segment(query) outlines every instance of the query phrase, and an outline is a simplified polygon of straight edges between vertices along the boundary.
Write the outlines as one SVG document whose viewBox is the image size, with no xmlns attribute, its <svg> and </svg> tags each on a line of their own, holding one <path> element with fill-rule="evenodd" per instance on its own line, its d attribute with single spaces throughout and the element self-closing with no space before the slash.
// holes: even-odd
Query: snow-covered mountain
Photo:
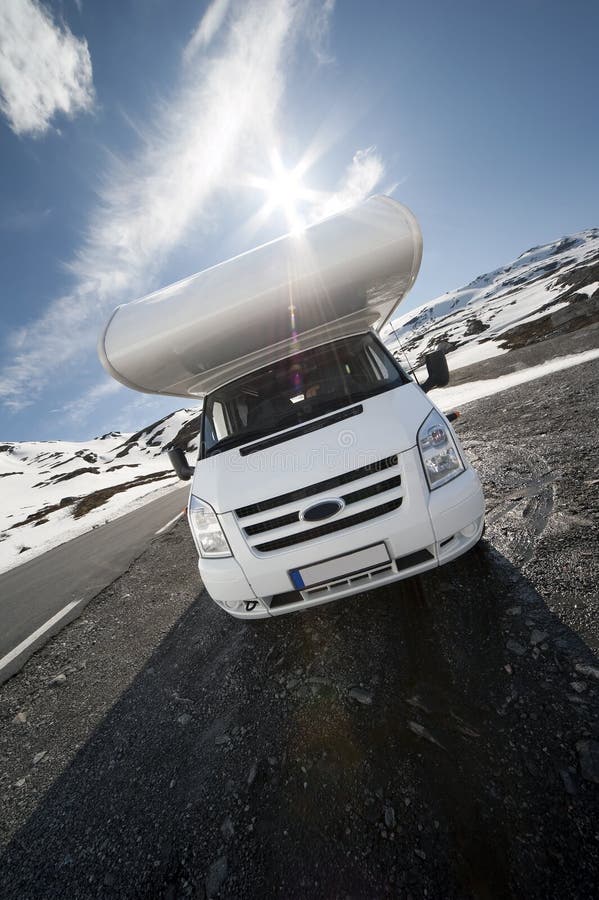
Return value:
<svg viewBox="0 0 599 900">
<path fill-rule="evenodd" d="M 383 336 L 390 349 L 398 351 L 398 340 L 414 368 L 422 364 L 424 353 L 442 344 L 448 352 L 449 367 L 454 370 L 513 349 L 578 329 L 599 319 L 599 229 L 595 228 L 526 251 L 510 264 L 477 278 L 465 287 L 451 291 L 395 319 L 392 328 L 388 325 Z"/>
<path fill-rule="evenodd" d="M 200 418 L 198 407 L 176 411 L 135 434 L 109 433 L 84 443 L 53 441 L 3 443 L 0 449 L 0 571 L 10 568 L 58 544 L 117 516 L 158 495 L 160 491 L 171 490 L 180 484 L 163 449 L 174 444 L 190 451 L 195 450 Z"/>
</svg>

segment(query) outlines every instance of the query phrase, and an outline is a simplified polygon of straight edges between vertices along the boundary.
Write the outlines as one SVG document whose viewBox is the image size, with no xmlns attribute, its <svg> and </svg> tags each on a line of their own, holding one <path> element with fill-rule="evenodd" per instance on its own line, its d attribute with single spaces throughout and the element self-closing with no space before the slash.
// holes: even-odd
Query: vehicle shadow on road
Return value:
<svg viewBox="0 0 599 900">
<path fill-rule="evenodd" d="M 4 897 L 327 897 L 535 897 L 594 896 L 599 879 L 597 846 L 598 770 L 591 740 L 598 739 L 599 662 L 581 638 L 551 613 L 544 599 L 510 562 L 488 544 L 441 570 L 356 598 L 252 626 L 229 619 L 201 594 L 52 786 L 0 859 Z"/>
</svg>

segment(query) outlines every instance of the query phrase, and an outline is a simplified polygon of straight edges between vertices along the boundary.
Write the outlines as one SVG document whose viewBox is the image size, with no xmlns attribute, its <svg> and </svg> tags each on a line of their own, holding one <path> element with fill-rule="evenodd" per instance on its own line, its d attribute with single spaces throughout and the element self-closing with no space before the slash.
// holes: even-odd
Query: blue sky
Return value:
<svg viewBox="0 0 599 900">
<path fill-rule="evenodd" d="M 296 204 L 305 221 L 373 193 L 390 190 L 418 216 L 425 239 L 424 263 L 408 304 L 417 306 L 509 260 L 530 246 L 599 224 L 597 53 L 599 7 L 593 2 L 532 0 L 495 4 L 463 0 L 413 3 L 353 0 L 176 0 L 62 0 L 4 0 L 0 9 L 0 262 L 2 279 L 0 317 L 0 439 L 84 439 L 112 429 L 132 430 L 185 403 L 136 394 L 110 381 L 98 361 L 94 343 L 112 307 L 286 232 L 286 212 L 277 207 L 264 211 L 277 154 L 287 170 L 300 165 L 302 185 L 310 189 Z"/>
</svg>

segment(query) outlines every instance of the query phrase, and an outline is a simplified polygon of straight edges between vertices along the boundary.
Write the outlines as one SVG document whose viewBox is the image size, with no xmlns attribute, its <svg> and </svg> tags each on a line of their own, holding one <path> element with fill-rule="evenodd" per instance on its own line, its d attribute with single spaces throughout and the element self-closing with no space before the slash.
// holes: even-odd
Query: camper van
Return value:
<svg viewBox="0 0 599 900">
<path fill-rule="evenodd" d="M 381 330 L 414 282 L 421 262 L 422 236 L 412 212 L 393 199 L 378 195 L 351 209 L 206 270 L 115 310 L 99 340 L 99 355 L 109 374 L 134 390 L 202 400 L 203 412 L 197 460 L 192 466 L 179 447 L 170 452 L 179 477 L 192 480 L 187 516 L 197 551 L 200 576 L 210 596 L 225 612 L 242 619 L 267 618 L 341 599 L 435 568 L 465 553 L 479 541 L 485 521 L 482 487 L 447 418 L 425 393 L 448 382 L 447 364 L 441 350 L 427 357 L 428 377 L 422 387 L 407 374 L 380 338 Z"/>
</svg>

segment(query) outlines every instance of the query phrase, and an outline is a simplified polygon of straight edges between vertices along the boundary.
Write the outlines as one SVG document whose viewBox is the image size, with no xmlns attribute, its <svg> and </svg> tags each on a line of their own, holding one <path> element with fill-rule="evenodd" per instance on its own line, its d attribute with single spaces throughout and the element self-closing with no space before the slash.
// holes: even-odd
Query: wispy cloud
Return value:
<svg viewBox="0 0 599 900">
<path fill-rule="evenodd" d="M 189 64 L 197 53 L 209 45 L 223 23 L 229 8 L 231 4 L 231 0 L 213 0 L 200 20 L 193 34 L 184 50 L 183 57 L 184 61 Z"/>
<path fill-rule="evenodd" d="M 263 155 L 276 141 L 276 115 L 285 84 L 286 70 L 293 45 L 305 32 L 312 11 L 324 8 L 315 0 L 237 0 L 228 9 L 226 28 L 221 27 L 218 53 L 187 53 L 180 85 L 155 113 L 152 128 L 145 131 L 142 149 L 129 161 L 115 160 L 100 194 L 84 242 L 69 266 L 76 280 L 72 292 L 53 301 L 40 319 L 8 336 L 12 360 L 0 373 L 0 396 L 7 407 L 16 408 L 26 391 L 30 398 L 50 378 L 83 354 L 92 354 L 100 322 L 115 304 L 151 288 L 169 252 L 180 243 L 187 230 L 209 222 L 215 197 L 233 182 L 252 154 Z M 324 22 L 320 22 L 319 35 L 324 33 Z"/>
<path fill-rule="evenodd" d="M 90 110 L 94 101 L 91 59 L 86 41 L 73 35 L 66 23 L 57 24 L 48 10 L 37 0 L 3 0 L 0 4 L 0 110 L 5 116 L 12 130 L 19 135 L 28 134 L 38 136 L 46 132 L 57 112 L 73 118 L 79 111 Z"/>
<path fill-rule="evenodd" d="M 86 420 L 91 412 L 100 401 L 113 396 L 123 390 L 123 386 L 115 381 L 110 381 L 105 378 L 93 385 L 73 400 L 70 400 L 62 406 L 52 411 L 55 413 L 59 413 L 71 422 L 77 425 Z"/>
<path fill-rule="evenodd" d="M 331 17 L 334 11 L 336 0 L 323 0 L 321 6 L 312 9 L 306 23 L 307 33 L 313 52 L 319 63 L 328 63 L 332 62 L 332 57 L 329 52 L 328 48 L 329 26 Z"/>
<path fill-rule="evenodd" d="M 385 170 L 383 160 L 374 147 L 357 150 L 344 174 L 342 181 L 335 192 L 331 193 L 326 199 L 312 208 L 309 218 L 313 222 L 335 214 L 363 200 L 371 195 L 384 176 Z"/>
<path fill-rule="evenodd" d="M 115 381 L 108 380 L 106 378 L 93 385 L 82 394 L 54 411 L 61 413 L 71 422 L 77 424 L 85 421 L 98 402 L 123 390 L 123 386 Z"/>
</svg>

